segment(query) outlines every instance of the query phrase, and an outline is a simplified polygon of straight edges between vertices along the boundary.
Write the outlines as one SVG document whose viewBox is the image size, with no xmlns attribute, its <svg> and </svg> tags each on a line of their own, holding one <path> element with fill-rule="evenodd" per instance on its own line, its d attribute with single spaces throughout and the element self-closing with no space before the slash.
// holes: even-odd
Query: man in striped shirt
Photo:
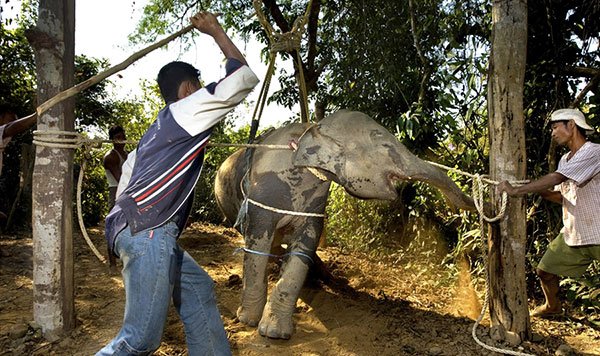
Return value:
<svg viewBox="0 0 600 356">
<path fill-rule="evenodd" d="M 532 316 L 546 316 L 562 313 L 562 307 L 558 296 L 559 288 L 559 275 L 577 278 L 584 273 L 593 260 L 600 260 L 600 145 L 587 141 L 587 134 L 594 131 L 580 111 L 575 109 L 561 109 L 554 112 L 551 116 L 552 137 L 555 142 L 569 148 L 569 152 L 562 156 L 556 171 L 520 187 L 513 187 L 506 181 L 499 183 L 498 192 L 504 191 L 513 197 L 530 193 L 538 193 L 547 199 L 563 205 L 563 227 L 560 234 L 552 241 L 536 269 L 546 300 L 545 304 L 535 309 Z"/>
<path fill-rule="evenodd" d="M 210 277 L 177 242 L 185 224 L 192 206 L 193 192 L 203 164 L 204 152 L 214 126 L 250 93 L 259 81 L 247 65 L 246 60 L 221 27 L 212 13 L 202 12 L 192 17 L 191 22 L 197 29 L 213 38 L 227 59 L 225 78 L 201 88 L 198 70 L 188 63 L 172 61 L 160 70 L 157 81 L 166 104 L 140 141 L 131 162 L 131 172 L 124 171 L 120 180 L 127 182 L 106 219 L 106 236 L 109 248 L 123 263 L 122 272 L 126 297 L 123 325 L 117 336 L 96 355 L 150 355 L 159 347 L 171 298 L 183 322 L 189 355 L 231 355 L 230 349 L 213 291 L 214 283 Z"/>
</svg>

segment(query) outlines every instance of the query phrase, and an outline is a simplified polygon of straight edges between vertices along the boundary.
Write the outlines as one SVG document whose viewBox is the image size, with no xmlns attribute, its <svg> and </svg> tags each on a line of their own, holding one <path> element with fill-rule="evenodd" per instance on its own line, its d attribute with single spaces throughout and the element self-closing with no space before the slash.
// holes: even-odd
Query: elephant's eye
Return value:
<svg viewBox="0 0 600 356">
<path fill-rule="evenodd" d="M 378 130 L 372 130 L 370 134 L 371 139 L 374 141 L 380 140 L 384 135 L 384 133 Z"/>
</svg>

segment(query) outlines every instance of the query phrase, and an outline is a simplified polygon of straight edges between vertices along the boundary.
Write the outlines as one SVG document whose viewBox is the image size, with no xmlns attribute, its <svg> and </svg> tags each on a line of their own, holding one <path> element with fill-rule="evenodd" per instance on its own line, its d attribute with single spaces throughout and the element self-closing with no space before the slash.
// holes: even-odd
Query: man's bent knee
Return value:
<svg viewBox="0 0 600 356">
<path fill-rule="evenodd" d="M 545 281 L 549 281 L 557 279 L 558 277 L 557 275 L 547 272 L 539 268 L 536 268 L 536 273 L 541 280 Z"/>
</svg>

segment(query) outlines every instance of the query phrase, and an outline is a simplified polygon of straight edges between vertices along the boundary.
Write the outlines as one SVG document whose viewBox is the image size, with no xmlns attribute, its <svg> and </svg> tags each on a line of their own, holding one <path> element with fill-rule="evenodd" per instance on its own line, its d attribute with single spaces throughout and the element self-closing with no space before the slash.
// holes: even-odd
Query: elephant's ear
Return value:
<svg viewBox="0 0 600 356">
<path fill-rule="evenodd" d="M 342 144 L 333 138 L 322 133 L 319 124 L 309 127 L 299 139 L 297 148 L 293 156 L 293 163 L 295 166 L 314 167 L 326 170 L 334 174 L 339 177 L 343 172 L 345 164 L 345 158 L 343 152 L 343 148 Z"/>
</svg>

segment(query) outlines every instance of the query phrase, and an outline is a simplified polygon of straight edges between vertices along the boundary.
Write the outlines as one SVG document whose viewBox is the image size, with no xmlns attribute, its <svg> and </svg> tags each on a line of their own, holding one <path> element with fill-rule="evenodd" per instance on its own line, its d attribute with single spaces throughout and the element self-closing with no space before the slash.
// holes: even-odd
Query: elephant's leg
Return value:
<svg viewBox="0 0 600 356">
<path fill-rule="evenodd" d="M 290 256 L 285 269 L 270 296 L 267 304 L 265 305 L 259 325 L 258 330 L 261 335 L 272 338 L 290 339 L 294 328 L 292 318 L 298 297 L 308 270 L 308 265 L 304 258 L 296 256 Z"/>
<path fill-rule="evenodd" d="M 292 243 L 288 251 L 294 253 L 287 257 L 286 261 L 282 267 L 282 271 L 281 276 L 269 297 L 267 304 L 265 305 L 259 325 L 258 330 L 261 335 L 272 338 L 290 339 L 294 328 L 292 318 L 298 297 L 305 280 L 309 267 L 312 262 L 310 258 L 314 258 L 317 244 L 317 239 L 322 229 L 322 223 L 318 223 L 314 225 L 302 227 L 301 235 L 296 242 Z"/>
<path fill-rule="evenodd" d="M 237 313 L 238 318 L 241 322 L 250 326 L 256 326 L 260 320 L 266 300 L 267 286 L 267 266 L 269 257 L 248 252 L 244 254 L 243 277 L 242 305 L 238 308 Z M 272 238 L 268 232 L 264 231 L 260 236 L 251 235 L 246 238 L 246 247 L 251 250 L 265 252 L 270 252 Z"/>
</svg>

